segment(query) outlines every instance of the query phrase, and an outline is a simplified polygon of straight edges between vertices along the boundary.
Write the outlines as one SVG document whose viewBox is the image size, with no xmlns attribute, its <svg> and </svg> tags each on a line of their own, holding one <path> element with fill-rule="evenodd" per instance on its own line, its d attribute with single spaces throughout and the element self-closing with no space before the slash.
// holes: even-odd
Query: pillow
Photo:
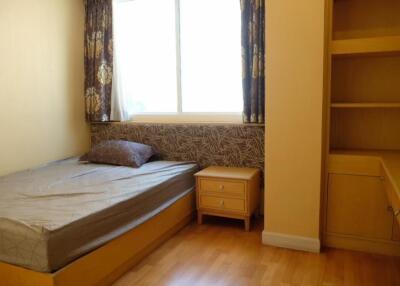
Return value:
<svg viewBox="0 0 400 286">
<path fill-rule="evenodd" d="M 132 167 L 139 167 L 148 161 L 155 153 L 151 146 L 138 143 L 134 142 L 119 140 L 109 140 L 96 145 L 91 149 L 89 153 L 81 157 L 81 161 L 86 161 L 94 163 L 99 163 L 116 165 Z"/>
</svg>

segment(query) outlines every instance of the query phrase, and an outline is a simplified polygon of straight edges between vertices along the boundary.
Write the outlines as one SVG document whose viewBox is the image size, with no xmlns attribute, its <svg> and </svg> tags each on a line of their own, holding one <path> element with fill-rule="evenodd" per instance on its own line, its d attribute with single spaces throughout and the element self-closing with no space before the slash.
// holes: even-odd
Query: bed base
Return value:
<svg viewBox="0 0 400 286">
<path fill-rule="evenodd" d="M 103 246 L 76 260 L 54 273 L 45 273 L 37 272 L 9 264 L 0 262 L 0 286 L 72 286 L 109 285 L 125 273 L 142 259 L 186 225 L 194 218 L 195 204 L 195 199 L 194 192 L 191 192 L 154 217 L 123 235 L 109 242 Z"/>
</svg>

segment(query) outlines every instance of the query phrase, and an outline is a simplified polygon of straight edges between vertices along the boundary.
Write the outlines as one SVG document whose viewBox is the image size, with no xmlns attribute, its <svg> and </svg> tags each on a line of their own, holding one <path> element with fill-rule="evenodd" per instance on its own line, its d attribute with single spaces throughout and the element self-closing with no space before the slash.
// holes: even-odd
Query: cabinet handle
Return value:
<svg viewBox="0 0 400 286">
<path fill-rule="evenodd" d="M 219 188 L 221 191 L 224 189 L 224 185 L 220 185 Z"/>
<path fill-rule="evenodd" d="M 220 202 L 220 206 L 224 206 L 224 200 L 221 200 Z"/>
</svg>

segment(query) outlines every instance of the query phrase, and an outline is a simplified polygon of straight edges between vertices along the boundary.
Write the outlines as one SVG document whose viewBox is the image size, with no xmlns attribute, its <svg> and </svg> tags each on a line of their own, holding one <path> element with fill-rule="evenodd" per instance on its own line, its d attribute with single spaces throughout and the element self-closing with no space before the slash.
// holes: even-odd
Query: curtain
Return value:
<svg viewBox="0 0 400 286">
<path fill-rule="evenodd" d="M 85 95 L 86 117 L 87 121 L 92 122 L 96 122 L 100 121 L 104 122 L 110 120 L 111 106 L 112 81 L 113 73 L 113 49 L 112 16 L 112 0 L 85 0 L 85 10 L 86 14 L 85 23 Z"/>
<path fill-rule="evenodd" d="M 265 119 L 265 86 L 264 69 L 265 57 L 264 53 L 265 47 L 265 40 L 264 25 L 265 19 L 264 0 L 241 0 L 242 18 L 242 52 L 243 74 L 243 94 L 244 100 L 243 123 L 264 123 Z"/>
</svg>

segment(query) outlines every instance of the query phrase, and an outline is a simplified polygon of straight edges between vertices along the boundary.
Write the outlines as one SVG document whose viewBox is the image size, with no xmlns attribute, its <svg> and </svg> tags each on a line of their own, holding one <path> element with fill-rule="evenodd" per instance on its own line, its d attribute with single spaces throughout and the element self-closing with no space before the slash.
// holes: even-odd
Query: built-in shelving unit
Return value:
<svg viewBox="0 0 400 286">
<path fill-rule="evenodd" d="M 332 6 L 332 21 L 330 43 L 329 48 L 330 72 L 329 117 L 329 149 L 388 150 L 400 150 L 400 19 L 399 15 L 400 7 L 400 0 L 336 0 L 331 2 Z"/>
<path fill-rule="evenodd" d="M 388 208 L 391 204 L 386 191 L 395 188 L 400 202 L 400 60 L 400 0 L 331 0 L 331 26 L 328 56 L 327 103 L 328 122 L 326 186 L 324 196 L 324 244 L 328 246 L 395 255 L 400 255 L 400 245 L 395 216 Z M 385 173 L 379 159 L 384 157 L 390 167 L 390 177 L 395 175 L 399 178 L 391 186 L 383 178 Z"/>
</svg>

